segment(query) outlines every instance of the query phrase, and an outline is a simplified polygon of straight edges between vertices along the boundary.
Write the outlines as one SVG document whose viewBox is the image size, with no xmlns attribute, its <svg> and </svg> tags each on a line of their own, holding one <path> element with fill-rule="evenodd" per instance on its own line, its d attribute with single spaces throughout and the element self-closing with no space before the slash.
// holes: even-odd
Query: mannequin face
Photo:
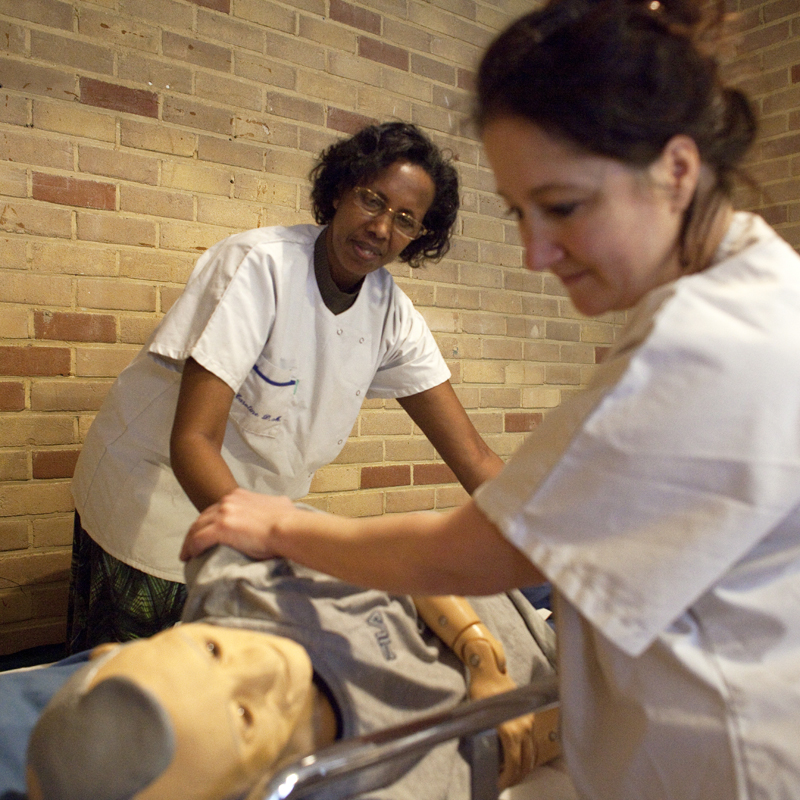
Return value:
<svg viewBox="0 0 800 800">
<path fill-rule="evenodd" d="M 508 204 L 510 213 L 517 219 L 525 249 L 526 267 L 533 271 L 550 271 L 561 281 L 577 309 L 588 316 L 632 307 L 651 289 L 680 277 L 679 238 L 684 216 L 696 187 L 701 163 L 694 142 L 687 136 L 676 136 L 668 142 L 659 158 L 645 168 L 635 169 L 618 160 L 590 153 L 551 135 L 525 118 L 510 116 L 489 121 L 483 133 L 483 144 L 496 177 L 498 192 Z"/>
<path fill-rule="evenodd" d="M 101 665 L 91 685 L 113 676 L 127 676 L 156 696 L 169 715 L 176 732 L 177 746 L 175 758 L 165 772 L 145 790 L 136 795 L 136 800 L 153 800 L 166 797 L 191 797 L 200 800 L 219 800 L 247 789 L 263 771 L 285 757 L 302 755 L 310 745 L 313 690 L 311 665 L 304 648 L 290 640 L 257 632 L 193 623 L 176 626 L 151 638 L 120 646 L 116 655 Z"/>
<path fill-rule="evenodd" d="M 350 291 L 368 274 L 395 260 L 411 241 L 394 229 L 391 215 L 387 213 L 374 217 L 368 215 L 353 201 L 354 191 L 348 190 L 335 202 L 336 212 L 327 230 L 326 246 L 332 279 L 342 291 Z M 371 180 L 363 182 L 362 186 L 378 194 L 392 210 L 408 213 L 421 223 L 435 198 L 435 188 L 432 178 L 421 166 L 398 160 Z"/>
</svg>

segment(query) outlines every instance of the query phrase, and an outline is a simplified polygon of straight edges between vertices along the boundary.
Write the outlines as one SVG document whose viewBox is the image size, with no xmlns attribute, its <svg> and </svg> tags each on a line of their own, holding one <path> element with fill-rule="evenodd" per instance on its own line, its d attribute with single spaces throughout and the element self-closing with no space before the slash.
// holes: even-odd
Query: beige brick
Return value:
<svg viewBox="0 0 800 800">
<path fill-rule="evenodd" d="M 85 441 L 86 436 L 91 425 L 94 420 L 94 415 L 90 414 L 81 414 L 78 418 L 78 441 Z"/>
<path fill-rule="evenodd" d="M 120 321 L 119 336 L 119 341 L 128 344 L 134 344 L 143 345 L 149 337 L 158 323 L 159 319 L 149 316 L 147 317 L 121 317 Z"/>
<path fill-rule="evenodd" d="M 64 643 L 66 638 L 66 618 L 27 621 L 13 625 L 3 626 L 0 630 L 0 655 L 6 655 L 36 647 Z"/>
<path fill-rule="evenodd" d="M 353 55 L 333 51 L 329 53 L 328 64 L 328 70 L 331 74 L 347 80 L 374 86 L 381 86 L 383 71 L 381 65 L 366 60 Z M 395 74 L 400 74 L 395 70 L 391 70 Z"/>
<path fill-rule="evenodd" d="M 356 517 L 378 516 L 384 512 L 384 496 L 382 492 L 360 491 L 351 494 L 335 495 L 328 499 L 328 510 L 332 513 L 345 516 Z"/>
<path fill-rule="evenodd" d="M 542 409 L 553 408 L 559 405 L 561 398 L 561 393 L 558 389 L 542 387 L 531 387 L 522 389 L 522 407 L 529 409 Z"/>
<path fill-rule="evenodd" d="M 43 31 L 32 29 L 30 35 L 30 52 L 32 57 L 37 60 L 45 60 L 55 64 L 75 67 L 82 70 L 100 74 L 112 75 L 114 67 L 114 54 L 109 48 L 100 46 L 84 40 L 79 42 L 71 35 L 62 36 Z"/>
<path fill-rule="evenodd" d="M 234 64 L 234 73 L 239 76 L 256 82 L 261 85 L 292 90 L 297 86 L 297 70 L 276 60 L 249 53 L 239 53 Z"/>
<path fill-rule="evenodd" d="M 359 489 L 359 478 L 360 470 L 356 467 L 329 466 L 316 471 L 309 491 L 316 493 L 349 491 Z"/>
<path fill-rule="evenodd" d="M 446 309 L 428 308 L 418 308 L 429 327 L 433 331 L 451 333 L 458 330 L 461 318 L 459 312 Z"/>
<path fill-rule="evenodd" d="M 260 53 L 264 51 L 265 39 L 263 30 L 256 26 L 198 8 L 197 21 L 197 31 L 200 36 L 216 41 L 225 42 L 234 46 L 238 58 L 239 48 Z M 286 15 L 291 18 L 291 14 Z"/>
<path fill-rule="evenodd" d="M 148 249 L 127 249 L 120 252 L 119 271 L 120 276 L 142 280 L 185 284 L 196 260 L 196 256 L 177 254 L 160 250 L 155 251 Z"/>
<path fill-rule="evenodd" d="M 79 211 L 76 213 L 78 238 L 83 240 L 150 247 L 154 247 L 156 243 L 156 227 L 153 222 L 132 217 L 124 217 L 111 213 L 105 214 Z"/>
<path fill-rule="evenodd" d="M 7 551 L 25 549 L 28 545 L 28 529 L 29 525 L 26 520 L 18 519 L 5 519 L 0 521 L 0 551 Z"/>
<path fill-rule="evenodd" d="M 484 388 L 481 392 L 481 406 L 484 408 L 519 408 L 522 404 L 522 391 L 514 386 L 509 388 Z"/>
<path fill-rule="evenodd" d="M 56 69 L 20 60 L 4 59 L 5 65 L 3 72 L 3 89 L 23 92 L 30 94 L 61 98 L 74 97 L 76 90 L 76 81 L 73 69 Z"/>
<path fill-rule="evenodd" d="M 81 171 L 98 175 L 121 178 L 134 183 L 140 183 L 155 186 L 158 181 L 159 164 L 157 159 L 149 156 L 145 156 L 116 149 L 94 147 L 81 145 L 79 149 L 79 166 Z"/>
<path fill-rule="evenodd" d="M 171 28 L 190 30 L 193 24 L 193 15 L 191 6 L 187 6 L 174 0 L 120 0 L 119 9 L 122 13 L 135 19 L 141 19 L 167 26 Z"/>
<path fill-rule="evenodd" d="M 146 285 L 128 283 L 125 287 L 125 291 L 120 291 L 120 284 L 118 280 L 86 279 L 78 280 L 77 291 L 77 305 L 82 308 L 111 309 L 134 311 L 155 311 L 156 292 L 155 287 Z"/>
<path fill-rule="evenodd" d="M 19 237 L 14 236 L 4 237 L 0 236 L 0 264 L 3 270 L 9 269 L 22 270 L 27 269 L 27 242 Z"/>
<path fill-rule="evenodd" d="M 149 25 L 140 20 L 120 16 L 83 6 L 79 19 L 79 32 L 98 41 L 153 53 L 158 52 L 160 38 L 158 26 Z"/>
<path fill-rule="evenodd" d="M 233 176 L 230 170 L 200 166 L 196 162 L 186 161 L 165 161 L 162 166 L 161 186 L 167 188 L 225 196 L 230 195 Z"/>
<path fill-rule="evenodd" d="M 0 450 L 0 481 L 18 481 L 27 480 L 31 478 L 27 453 L 23 450 L 6 450 Z"/>
<path fill-rule="evenodd" d="M 39 275 L 28 273 L 12 273 L 3 276 L 3 299 L 9 302 L 32 304 L 51 307 L 62 306 L 70 306 L 72 297 L 72 280 L 66 277 L 49 275 Z"/>
<path fill-rule="evenodd" d="M 54 242 L 34 243 L 32 250 L 32 263 L 37 272 L 71 275 L 112 276 L 117 273 L 116 256 L 114 251 L 106 247 L 74 241 L 63 242 Z"/>
<path fill-rule="evenodd" d="M 198 151 L 198 158 L 202 161 L 208 161 L 260 171 L 263 169 L 264 159 L 264 148 L 241 139 L 231 140 L 218 137 L 206 136 L 200 136 Z"/>
<path fill-rule="evenodd" d="M 540 365 L 529 363 L 524 361 L 520 361 L 509 364 L 505 368 L 505 382 L 508 384 L 514 384 L 525 386 L 542 385 L 545 381 L 545 369 Z"/>
<path fill-rule="evenodd" d="M 266 177 L 249 173 L 236 174 L 234 196 L 238 199 L 295 209 L 298 201 L 298 187 L 296 183 L 277 181 L 270 176 Z"/>
<path fill-rule="evenodd" d="M 462 364 L 462 372 L 463 380 L 467 383 L 502 384 L 505 378 L 505 369 L 502 363 L 485 361 L 481 362 L 469 362 Z"/>
<path fill-rule="evenodd" d="M 28 445 L 39 446 L 50 445 L 69 444 L 74 442 L 74 424 L 72 416 L 52 414 L 26 414 L 18 416 L 4 416 L 0 437 L 0 445 L 14 447 Z"/>
<path fill-rule="evenodd" d="M 131 51 L 118 53 L 118 77 L 123 80 L 157 89 L 164 89 L 189 94 L 192 90 L 192 71 L 189 66 L 179 64 L 173 61 L 164 61 L 145 53 Z"/>
<path fill-rule="evenodd" d="M 436 490 L 432 488 L 411 488 L 400 490 L 386 490 L 385 507 L 387 513 L 400 513 L 430 510 L 435 509 Z"/>
<path fill-rule="evenodd" d="M 0 163 L 0 191 L 4 196 L 13 197 L 26 197 L 28 192 L 27 187 L 27 173 L 25 169 L 7 164 Z"/>
<path fill-rule="evenodd" d="M 177 192 L 154 189 L 130 185 L 121 185 L 120 190 L 120 210 L 124 212 L 130 212 L 154 216 L 190 220 L 194 218 L 194 201 L 191 195 Z"/>
<path fill-rule="evenodd" d="M 0 616 L 0 622 L 5 625 L 12 623 L 30 619 L 33 615 L 33 599 L 32 592 L 21 587 L 15 587 L 13 588 L 0 590 L 0 608 L 3 612 Z M 7 585 L 4 580 L 0 585 L 1 586 Z"/>
<path fill-rule="evenodd" d="M 394 411 L 379 410 L 375 411 L 362 411 L 359 424 L 359 435 L 403 435 L 407 436 L 411 434 L 413 427 L 412 421 L 404 411 Z"/>
<path fill-rule="evenodd" d="M 219 102 L 220 98 L 225 98 L 226 104 L 233 105 L 241 109 L 251 109 L 259 112 L 264 108 L 262 88 L 246 81 L 211 73 L 198 72 L 195 83 L 195 93 L 199 97 Z"/>
<path fill-rule="evenodd" d="M 31 407 L 33 411 L 94 411 L 98 410 L 110 386 L 110 382 L 101 383 L 72 380 L 34 380 L 31 387 Z"/>
<path fill-rule="evenodd" d="M 506 322 L 504 317 L 496 314 L 479 313 L 465 313 L 461 315 L 462 332 L 473 334 L 501 336 L 506 335 Z"/>
<path fill-rule="evenodd" d="M 132 360 L 138 352 L 140 348 L 113 348 L 97 349 L 76 348 L 75 373 L 76 377 L 116 377 Z"/>
<path fill-rule="evenodd" d="M 352 29 L 331 24 L 328 19 L 316 19 L 301 15 L 299 22 L 299 36 L 324 46 L 337 53 L 355 53 L 359 38 Z"/>
<path fill-rule="evenodd" d="M 177 124 L 225 135 L 232 135 L 233 117 L 229 109 L 222 108 L 188 99 L 181 96 L 164 96 L 162 103 L 162 117 L 165 122 Z"/>
<path fill-rule="evenodd" d="M 469 494 L 459 485 L 454 486 L 439 487 L 435 490 L 436 500 L 435 509 L 440 510 L 463 506 L 469 499 Z"/>
<path fill-rule="evenodd" d="M 128 119 L 120 119 L 120 144 L 133 148 L 164 153 L 177 156 L 190 157 L 195 153 L 197 145 L 197 134 L 161 125 L 154 122 L 144 122 Z"/>
<path fill-rule="evenodd" d="M 361 440 L 354 438 L 350 438 L 345 444 L 342 450 L 333 463 L 336 464 L 371 463 L 381 461 L 383 457 L 383 445 L 381 442 L 372 440 Z"/>
<path fill-rule="evenodd" d="M 294 34 L 296 30 L 297 20 L 297 13 L 289 8 L 285 8 L 275 3 L 262 0 L 237 0 L 235 12 L 237 17 L 247 21 L 252 22 L 269 29 Z"/>
<path fill-rule="evenodd" d="M 72 544 L 74 519 L 72 514 L 45 518 L 33 519 L 33 542 L 35 548 L 67 546 Z"/>
<path fill-rule="evenodd" d="M 232 229 L 248 229 L 258 227 L 259 223 L 260 208 L 251 204 L 231 199 L 221 199 L 210 197 L 198 197 L 197 202 L 197 221 L 205 224 L 226 226 Z"/>
<path fill-rule="evenodd" d="M 24 515 L 62 513 L 71 511 L 74 507 L 68 481 L 58 482 L 28 483 L 8 485 L 0 485 L 0 517 L 11 517 Z M 21 561 L 16 566 L 22 579 L 16 581 L 22 584 L 33 581 L 23 579 L 29 572 L 39 574 L 43 572 L 55 573 L 54 563 L 62 559 L 53 559 L 49 562 L 33 561 L 26 557 L 25 564 Z M 9 576 L 16 569 L 10 562 L 13 558 L 0 559 L 0 578 Z M 69 553 L 65 562 L 69 565 Z M 50 580 L 57 579 L 53 576 Z"/>
<path fill-rule="evenodd" d="M 182 290 L 183 289 L 167 287 L 161 287 L 159 294 L 159 309 L 162 313 L 166 313 L 171 307 L 181 294 Z"/>
<path fill-rule="evenodd" d="M 0 307 L 0 338 L 5 339 L 24 339 L 29 337 L 29 322 L 27 310 L 13 307 Z M 0 281 L 5 282 L 5 278 L 0 274 Z"/>
<path fill-rule="evenodd" d="M 0 205 L 0 230 L 8 233 L 36 235 L 65 238 L 70 238 L 72 233 L 72 213 L 69 209 L 54 207 L 42 202 L 13 199 Z M 2 150 L 2 144 L 0 140 L 0 153 Z"/>
<path fill-rule="evenodd" d="M 166 221 L 161 224 L 161 233 L 160 246 L 169 250 L 182 250 L 191 252 L 198 256 L 212 245 L 226 237 L 240 230 L 239 226 L 228 228 L 217 227 L 210 225 L 205 225 Z"/>
<path fill-rule="evenodd" d="M 390 92 L 369 86 L 363 86 L 358 88 L 358 98 L 356 108 L 363 114 L 383 119 L 410 119 L 412 105 L 409 101 Z"/>
</svg>

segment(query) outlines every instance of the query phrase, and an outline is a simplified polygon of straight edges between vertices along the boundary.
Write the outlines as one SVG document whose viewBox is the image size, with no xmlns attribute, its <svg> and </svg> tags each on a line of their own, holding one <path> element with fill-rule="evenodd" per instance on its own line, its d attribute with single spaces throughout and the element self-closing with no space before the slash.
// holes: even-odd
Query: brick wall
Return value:
<svg viewBox="0 0 800 800">
<path fill-rule="evenodd" d="M 453 248 L 446 260 L 419 271 L 393 266 L 393 274 L 430 323 L 453 374 L 456 390 L 482 434 L 497 452 L 507 457 L 547 410 L 584 384 L 594 362 L 614 338 L 618 317 L 591 322 L 577 317 L 554 279 L 525 272 L 515 227 L 503 216 L 481 148 L 464 122 L 476 59 L 495 32 L 532 5 L 520 0 L 53 0 L 0 0 L 0 654 L 63 640 L 72 506 L 69 481 L 82 440 L 110 384 L 178 295 L 197 255 L 214 242 L 244 227 L 309 222 L 307 174 L 319 149 L 368 122 L 399 118 L 416 122 L 456 155 L 463 186 L 463 207 Z M 316 475 L 309 502 L 334 512 L 359 515 L 451 507 L 465 499 L 462 491 L 396 402 L 368 401 L 339 460 Z M 745 10 L 750 44 L 732 68 L 744 82 L 760 87 L 772 125 L 757 169 L 787 192 L 796 143 L 792 137 L 792 64 L 787 52 L 780 86 L 772 55 L 791 48 L 791 19 L 773 17 L 789 5 L 782 1 Z M 771 219 L 791 225 L 791 203 L 783 203 L 787 220 L 777 220 L 778 201 L 771 201 Z"/>
<path fill-rule="evenodd" d="M 748 159 L 748 173 L 759 184 L 759 188 L 742 188 L 737 199 L 740 207 L 755 209 L 797 249 L 800 245 L 800 94 L 800 4 L 795 0 L 773 0 L 767 3 L 748 0 L 729 0 L 730 6 L 738 15 L 735 21 L 736 35 L 729 47 L 727 76 L 747 91 L 755 102 L 760 122 L 759 138 Z"/>
</svg>

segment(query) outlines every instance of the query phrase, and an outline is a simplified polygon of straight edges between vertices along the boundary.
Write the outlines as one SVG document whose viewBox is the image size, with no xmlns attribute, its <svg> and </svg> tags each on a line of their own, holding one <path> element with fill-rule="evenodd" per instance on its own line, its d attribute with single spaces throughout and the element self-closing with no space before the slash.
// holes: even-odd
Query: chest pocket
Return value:
<svg viewBox="0 0 800 800">
<path fill-rule="evenodd" d="M 296 404 L 298 384 L 298 378 L 290 371 L 275 365 L 262 355 L 250 372 L 234 398 L 231 409 L 231 417 L 239 429 L 252 434 L 274 438 L 278 435 L 279 431 L 287 426 Z"/>
</svg>

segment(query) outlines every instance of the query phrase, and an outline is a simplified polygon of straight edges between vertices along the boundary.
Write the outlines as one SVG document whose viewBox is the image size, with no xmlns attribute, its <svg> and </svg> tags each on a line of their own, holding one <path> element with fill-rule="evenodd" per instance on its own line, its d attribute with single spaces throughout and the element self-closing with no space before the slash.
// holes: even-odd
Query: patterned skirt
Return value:
<svg viewBox="0 0 800 800">
<path fill-rule="evenodd" d="M 174 624 L 179 620 L 186 597 L 186 588 L 184 584 L 154 577 L 122 562 L 105 552 L 82 527 L 76 511 L 75 516 L 67 627 L 67 653 L 71 654 L 86 650 L 105 642 L 120 642 L 150 636 Z"/>
</svg>

